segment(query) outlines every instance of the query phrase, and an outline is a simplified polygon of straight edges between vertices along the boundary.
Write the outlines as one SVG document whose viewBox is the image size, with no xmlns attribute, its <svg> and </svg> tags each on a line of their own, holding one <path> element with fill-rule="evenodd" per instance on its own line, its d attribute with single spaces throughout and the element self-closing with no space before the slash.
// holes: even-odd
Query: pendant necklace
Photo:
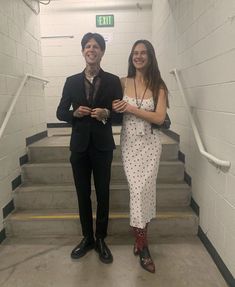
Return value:
<svg viewBox="0 0 235 287">
<path fill-rule="evenodd" d="M 134 82 L 135 96 L 137 108 L 140 109 L 142 105 L 144 97 L 148 87 L 148 84 L 146 87 L 143 94 L 141 99 L 139 104 L 138 101 L 137 92 L 135 79 L 134 77 Z"/>
</svg>

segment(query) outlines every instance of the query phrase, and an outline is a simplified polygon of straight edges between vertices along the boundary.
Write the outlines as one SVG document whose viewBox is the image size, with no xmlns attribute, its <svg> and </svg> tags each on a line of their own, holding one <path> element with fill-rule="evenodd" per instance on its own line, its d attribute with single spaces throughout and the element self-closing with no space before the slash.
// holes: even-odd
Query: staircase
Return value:
<svg viewBox="0 0 235 287">
<path fill-rule="evenodd" d="M 16 191 L 14 195 L 14 201 L 16 209 L 5 221 L 5 226 L 8 237 L 66 237 L 76 235 L 81 235 L 81 231 L 78 213 L 77 200 L 69 158 L 69 143 L 70 135 L 66 134 L 51 136 L 41 140 L 29 146 L 29 154 L 30 162 L 26 164 L 22 168 L 22 173 L 23 183 Z M 196 235 L 198 227 L 198 218 L 189 206 L 191 197 L 190 188 L 184 181 L 184 164 L 178 160 L 178 143 L 162 133 L 163 149 L 157 182 L 157 213 L 156 218 L 151 221 L 149 232 L 149 237 L 152 242 L 159 236 L 181 236 Z M 118 148 L 114 151 L 110 191 L 110 213 L 109 228 L 108 232 L 111 238 L 129 236 L 129 198 L 127 185 L 120 157 L 119 134 L 117 127 L 114 136 Z M 95 193 L 92 192 L 93 207 L 95 207 Z"/>
</svg>

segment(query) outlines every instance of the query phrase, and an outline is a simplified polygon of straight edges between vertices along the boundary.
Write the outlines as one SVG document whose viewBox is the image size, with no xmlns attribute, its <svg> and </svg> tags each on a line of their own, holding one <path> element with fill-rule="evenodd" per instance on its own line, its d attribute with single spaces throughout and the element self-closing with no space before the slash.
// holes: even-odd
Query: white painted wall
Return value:
<svg viewBox="0 0 235 287">
<path fill-rule="evenodd" d="M 84 68 L 84 60 L 81 54 L 81 47 L 80 43 L 83 35 L 88 32 L 98 32 L 108 39 L 106 52 L 102 61 L 101 65 L 103 69 L 119 76 L 124 76 L 127 72 L 127 63 L 130 50 L 135 40 L 142 38 L 151 39 L 152 18 L 151 7 L 151 0 L 144 0 L 138 1 L 140 8 L 136 7 L 136 0 L 116 1 L 109 0 L 87 1 L 59 0 L 61 1 L 52 1 L 49 5 L 41 7 L 41 25 L 42 37 L 55 36 L 73 36 L 73 38 L 58 38 L 42 39 L 43 68 L 45 77 L 51 80 L 45 91 L 46 97 L 47 123 L 58 123 L 55 114 L 61 95 L 63 86 L 67 76 L 81 72 Z M 105 14 L 114 14 L 114 27 L 100 28 L 96 28 L 96 15 L 102 15 Z"/>
<path fill-rule="evenodd" d="M 29 73 L 38 75 L 42 75 L 42 64 L 40 42 L 40 33 L 39 16 L 33 13 L 31 9 L 25 5 L 23 1 L 15 0 L 0 0 L 0 97 L 0 126 L 1 126 L 5 115 L 12 101 L 14 95 L 24 74 Z M 46 130 L 45 110 L 44 95 L 41 83 L 34 81 L 30 81 L 24 89 L 17 102 L 11 118 L 0 141 L 0 232 L 3 228 L 2 209 L 12 200 L 12 190 L 11 183 L 20 173 L 19 158 L 27 153 L 25 138 L 29 137 Z"/>
<path fill-rule="evenodd" d="M 200 207 L 200 226 L 211 242 L 232 274 L 235 275 L 235 93 L 235 0 L 153 0 L 153 40 L 157 53 L 159 64 L 163 77 L 166 81 L 171 93 L 170 101 L 171 107 L 172 129 L 180 135 L 180 149 L 186 156 L 186 171 L 192 178 L 192 190 L 194 199 Z M 200 131 L 205 146 L 209 152 L 221 159 L 232 161 L 232 166 L 228 172 L 220 172 L 204 158 L 199 154 L 184 106 L 175 79 L 169 72 L 172 68 L 180 69 L 182 81 Z"/>
</svg>

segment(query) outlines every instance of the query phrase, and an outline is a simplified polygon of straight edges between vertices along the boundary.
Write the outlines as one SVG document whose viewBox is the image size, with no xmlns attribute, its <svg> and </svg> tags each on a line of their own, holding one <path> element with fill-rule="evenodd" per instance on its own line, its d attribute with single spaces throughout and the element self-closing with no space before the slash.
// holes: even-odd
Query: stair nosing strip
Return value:
<svg viewBox="0 0 235 287">
<path fill-rule="evenodd" d="M 58 215 L 60 214 L 50 215 L 25 215 L 27 214 L 21 215 L 19 214 L 11 216 L 13 220 L 19 221 L 30 220 L 40 220 L 55 219 L 60 220 L 69 219 L 67 220 L 74 219 L 80 219 L 79 214 L 71 213 L 69 214 L 64 214 Z M 154 219 L 165 219 L 178 218 L 176 219 L 183 218 L 192 218 L 196 215 L 192 212 L 170 212 L 170 214 L 164 214 L 163 212 L 159 211 Z M 115 219 L 129 219 L 129 213 L 111 213 L 109 217 L 110 220 Z M 96 219 L 96 215 L 94 213 L 93 215 L 93 219 Z"/>
</svg>

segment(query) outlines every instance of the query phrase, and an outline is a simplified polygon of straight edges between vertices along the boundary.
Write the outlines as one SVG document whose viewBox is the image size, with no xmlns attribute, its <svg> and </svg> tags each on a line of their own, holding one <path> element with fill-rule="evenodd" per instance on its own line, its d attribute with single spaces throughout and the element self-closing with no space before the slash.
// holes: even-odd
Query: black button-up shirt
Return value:
<svg viewBox="0 0 235 287">
<path fill-rule="evenodd" d="M 92 83 L 86 78 L 85 71 L 84 73 L 84 77 L 85 89 L 86 97 L 88 101 L 90 107 L 93 107 L 93 105 L 95 98 L 97 94 L 97 92 L 100 86 L 101 81 L 100 72 L 95 76 L 92 82 Z"/>
</svg>

